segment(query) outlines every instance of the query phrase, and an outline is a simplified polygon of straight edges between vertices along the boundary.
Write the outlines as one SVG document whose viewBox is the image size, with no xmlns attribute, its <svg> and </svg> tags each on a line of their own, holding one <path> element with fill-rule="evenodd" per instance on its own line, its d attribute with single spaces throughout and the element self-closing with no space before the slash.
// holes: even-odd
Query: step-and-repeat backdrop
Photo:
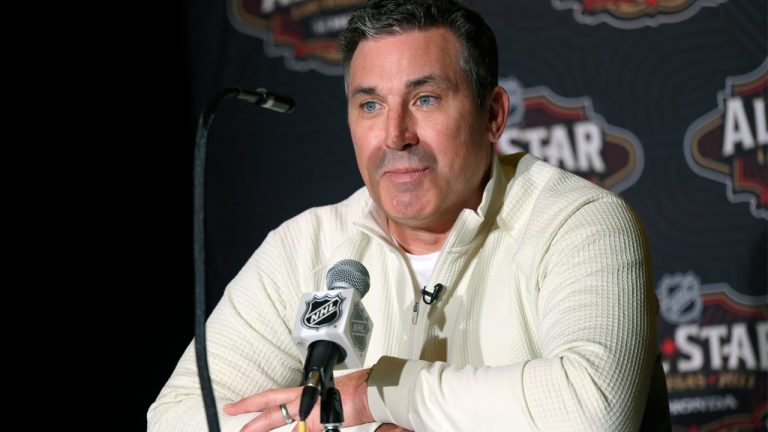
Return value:
<svg viewBox="0 0 768 432">
<path fill-rule="evenodd" d="M 623 196 L 638 211 L 651 241 L 655 289 L 660 302 L 658 342 L 664 361 L 675 430 L 765 430 L 768 413 L 768 314 L 767 251 L 768 229 L 767 4 L 765 0 L 561 0 L 501 1 L 477 0 L 464 3 L 480 12 L 497 34 L 500 51 L 500 77 L 513 102 L 506 131 L 497 145 L 498 153 L 529 152 Z M 226 86 L 263 87 L 296 98 L 297 111 L 286 115 L 256 110 L 237 102 L 226 102 L 219 110 L 210 135 L 207 207 L 210 297 L 212 303 L 270 229 L 308 207 L 339 201 L 361 186 L 347 127 L 343 84 L 335 38 L 361 0 L 228 0 L 226 7 L 218 2 L 195 2 L 188 10 L 188 52 L 193 114 L 197 116 L 209 96 Z"/>
</svg>

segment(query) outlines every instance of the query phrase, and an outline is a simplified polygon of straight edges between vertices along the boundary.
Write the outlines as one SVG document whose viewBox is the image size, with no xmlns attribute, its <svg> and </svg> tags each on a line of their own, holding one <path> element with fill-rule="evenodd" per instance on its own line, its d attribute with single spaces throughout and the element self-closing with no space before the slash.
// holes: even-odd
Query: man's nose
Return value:
<svg viewBox="0 0 768 432">
<path fill-rule="evenodd" d="M 387 124 L 388 129 L 387 134 L 387 147 L 396 150 L 405 150 L 410 147 L 418 144 L 418 135 L 415 128 L 415 120 L 412 113 L 406 108 L 398 107 L 394 109 L 390 109 L 388 113 Z"/>
</svg>

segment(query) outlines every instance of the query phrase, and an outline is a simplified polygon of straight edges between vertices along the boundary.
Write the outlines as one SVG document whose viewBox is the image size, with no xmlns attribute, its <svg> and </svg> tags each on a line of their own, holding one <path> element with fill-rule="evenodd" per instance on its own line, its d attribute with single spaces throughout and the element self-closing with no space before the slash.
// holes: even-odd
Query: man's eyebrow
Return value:
<svg viewBox="0 0 768 432">
<path fill-rule="evenodd" d="M 351 99 L 359 95 L 371 96 L 375 96 L 379 94 L 375 87 L 356 87 L 350 94 L 349 98 Z"/>
<path fill-rule="evenodd" d="M 409 90 L 413 90 L 424 86 L 430 84 L 435 84 L 443 86 L 449 86 L 449 82 L 445 79 L 441 77 L 432 74 L 428 74 L 407 82 L 406 86 Z"/>
<path fill-rule="evenodd" d="M 428 74 L 409 81 L 406 84 L 406 88 L 411 91 L 430 84 L 447 87 L 451 87 L 453 82 L 440 76 L 432 74 Z M 349 97 L 351 99 L 359 95 L 370 96 L 378 96 L 379 94 L 378 90 L 374 87 L 370 86 L 359 86 L 352 90 Z"/>
</svg>

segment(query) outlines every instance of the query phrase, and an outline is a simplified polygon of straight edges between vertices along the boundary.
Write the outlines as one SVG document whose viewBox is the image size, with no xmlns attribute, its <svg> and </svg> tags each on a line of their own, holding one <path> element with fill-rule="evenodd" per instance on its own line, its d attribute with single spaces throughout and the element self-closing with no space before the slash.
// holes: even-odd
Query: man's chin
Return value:
<svg viewBox="0 0 768 432">
<path fill-rule="evenodd" d="M 418 221 L 427 219 L 431 210 L 425 197 L 419 194 L 406 194 L 406 196 L 400 196 L 389 201 L 390 205 L 384 207 L 384 210 L 389 218 L 398 221 L 405 223 L 417 223 Z"/>
<path fill-rule="evenodd" d="M 384 210 L 390 220 L 404 226 L 411 226 L 415 227 L 426 223 L 427 218 L 424 212 L 402 211 L 396 210 L 392 211 L 388 211 Z"/>
</svg>

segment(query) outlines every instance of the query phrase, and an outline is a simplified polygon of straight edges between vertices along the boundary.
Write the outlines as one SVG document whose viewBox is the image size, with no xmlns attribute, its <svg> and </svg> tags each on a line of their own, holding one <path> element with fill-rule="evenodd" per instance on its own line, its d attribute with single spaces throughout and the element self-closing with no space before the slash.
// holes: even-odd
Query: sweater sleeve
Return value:
<svg viewBox="0 0 768 432">
<path fill-rule="evenodd" d="M 579 207 L 561 225 L 552 238 L 532 278 L 538 292 L 537 308 L 538 328 L 536 335 L 542 356 L 521 363 L 490 367 L 456 367 L 446 363 L 382 358 L 369 379 L 368 397 L 373 417 L 380 421 L 394 422 L 413 431 L 572 430 L 637 430 L 640 426 L 653 371 L 655 351 L 655 297 L 650 287 L 649 259 L 642 231 L 633 214 L 619 198 L 611 197 L 590 202 Z"/>
<path fill-rule="evenodd" d="M 209 368 L 214 389 L 222 431 L 238 431 L 254 414 L 230 417 L 221 410 L 223 404 L 239 400 L 270 388 L 299 385 L 301 377 L 302 361 L 291 339 L 292 304 L 287 299 L 300 297 L 294 288 L 297 284 L 285 279 L 275 279 L 286 265 L 279 239 L 272 233 L 226 289 L 222 298 L 207 321 L 207 345 Z M 198 378 L 193 342 L 185 351 L 172 375 L 148 411 L 148 431 L 208 431 Z"/>
<path fill-rule="evenodd" d="M 356 215 L 366 208 L 367 196 L 363 188 L 346 201 L 336 205 L 309 210 L 288 221 L 270 233 L 228 286 L 206 323 L 208 364 L 216 399 L 221 431 L 236 432 L 259 413 L 227 416 L 221 406 L 273 388 L 282 388 L 300 385 L 303 372 L 303 360 L 292 338 L 292 329 L 301 293 L 322 285 L 325 267 L 321 265 L 327 253 L 346 237 L 347 219 Z M 148 432 L 208 431 L 199 383 L 193 342 L 187 348 L 169 379 L 147 413 Z M 342 430 L 352 432 L 372 432 L 380 424 L 372 423 Z M 296 423 L 276 428 L 277 432 L 291 432 Z"/>
</svg>

